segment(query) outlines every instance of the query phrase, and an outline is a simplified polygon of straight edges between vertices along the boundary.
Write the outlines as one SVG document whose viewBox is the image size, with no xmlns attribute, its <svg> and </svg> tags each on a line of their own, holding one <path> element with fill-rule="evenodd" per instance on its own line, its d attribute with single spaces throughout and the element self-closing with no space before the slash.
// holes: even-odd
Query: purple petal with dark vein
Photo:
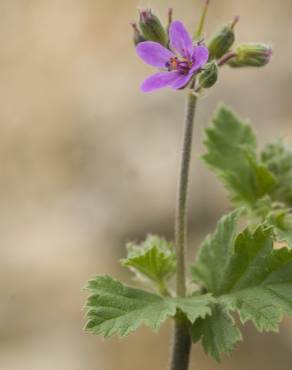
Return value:
<svg viewBox="0 0 292 370">
<path fill-rule="evenodd" d="M 161 68 L 165 67 L 167 62 L 169 61 L 171 57 L 174 57 L 174 54 L 169 50 L 164 47 L 158 43 L 150 41 L 146 41 L 138 44 L 136 48 L 137 53 L 142 60 L 146 63 L 152 66 L 156 67 Z"/>
<path fill-rule="evenodd" d="M 170 85 L 170 87 L 176 90 L 179 89 L 184 88 L 189 82 L 193 75 L 194 74 L 190 72 L 187 74 L 180 74 Z"/>
<path fill-rule="evenodd" d="M 198 70 L 205 64 L 206 64 L 209 58 L 209 52 L 208 48 L 202 45 L 194 47 L 192 58 L 193 62 L 193 65 L 190 71 L 192 73 L 193 73 Z"/>
<path fill-rule="evenodd" d="M 170 45 L 173 50 L 177 52 L 184 57 L 191 59 L 191 57 L 193 53 L 193 47 L 192 40 L 188 32 L 181 21 L 175 21 L 171 24 L 169 32 L 170 44 Z"/>
<path fill-rule="evenodd" d="M 167 87 L 173 84 L 180 76 L 181 75 L 177 72 L 159 72 L 153 75 L 152 75 L 145 80 L 144 81 L 141 86 L 141 90 L 146 93 L 166 87 Z"/>
</svg>

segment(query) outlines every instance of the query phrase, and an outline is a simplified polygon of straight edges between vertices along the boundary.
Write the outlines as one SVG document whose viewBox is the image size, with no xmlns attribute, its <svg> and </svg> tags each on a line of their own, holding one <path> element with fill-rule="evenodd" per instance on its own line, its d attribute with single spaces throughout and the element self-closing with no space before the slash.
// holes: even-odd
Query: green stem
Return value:
<svg viewBox="0 0 292 370">
<path fill-rule="evenodd" d="M 205 0 L 204 9 L 203 7 L 203 12 L 202 12 L 198 27 L 195 34 L 195 39 L 199 39 L 202 35 L 204 27 L 207 14 L 209 4 L 209 0 Z"/>
<path fill-rule="evenodd" d="M 184 297 L 186 294 L 186 265 L 185 260 L 187 245 L 186 239 L 187 235 L 187 202 L 188 188 L 189 172 L 191 156 L 193 131 L 195 110 L 197 101 L 196 97 L 191 90 L 188 96 L 182 154 L 178 187 L 177 205 L 176 209 L 175 226 L 175 241 L 177 261 L 177 276 L 176 286 L 177 296 Z M 189 360 L 191 349 L 191 340 L 189 334 L 187 321 L 177 318 L 175 322 L 173 348 L 171 364 L 171 370 L 187 370 L 189 365 Z"/>
<path fill-rule="evenodd" d="M 189 361 L 191 349 L 191 337 L 190 339 L 188 324 L 183 322 L 179 323 L 177 321 L 174 328 L 173 349 L 170 370 L 187 370 L 189 366 Z"/>
<path fill-rule="evenodd" d="M 191 90 L 188 95 L 187 107 L 185 123 L 185 127 L 181 162 L 180 167 L 176 210 L 175 225 L 175 240 L 177 264 L 177 283 L 176 287 L 177 291 L 177 295 L 182 297 L 186 295 L 186 275 L 185 268 L 186 270 L 185 262 L 186 246 L 187 224 L 187 202 L 188 188 L 189 172 L 191 155 L 194 119 L 197 98 Z"/>
</svg>

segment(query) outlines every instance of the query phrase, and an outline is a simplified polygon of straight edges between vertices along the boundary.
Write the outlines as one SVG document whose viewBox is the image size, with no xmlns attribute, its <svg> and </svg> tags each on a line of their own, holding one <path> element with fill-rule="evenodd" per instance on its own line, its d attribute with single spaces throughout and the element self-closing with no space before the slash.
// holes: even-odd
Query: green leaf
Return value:
<svg viewBox="0 0 292 370">
<path fill-rule="evenodd" d="M 264 149 L 261 154 L 262 162 L 266 165 L 269 170 L 277 179 L 277 184 L 275 188 L 271 194 L 272 200 L 278 202 L 283 202 L 286 207 L 292 207 L 292 149 L 285 145 L 282 140 L 267 145 Z"/>
<path fill-rule="evenodd" d="M 140 245 L 132 243 L 127 244 L 128 255 L 126 259 L 121 260 L 123 266 L 129 267 L 141 280 L 145 279 L 156 282 L 160 288 L 163 288 L 166 281 L 170 279 L 174 274 L 176 270 L 176 259 L 173 244 L 166 241 L 166 240 L 150 234 L 145 241 Z"/>
<path fill-rule="evenodd" d="M 220 106 L 217 112 L 212 120 L 213 126 L 206 129 L 206 139 L 204 143 L 207 149 L 207 153 L 203 157 L 204 160 L 223 182 L 230 193 L 232 201 L 238 204 L 253 207 L 256 202 L 271 191 L 275 186 L 276 180 L 270 171 L 256 159 L 256 139 L 250 125 L 239 117 L 232 111 L 228 108 L 224 106 Z"/>
<path fill-rule="evenodd" d="M 235 323 L 233 318 L 225 307 L 220 304 L 215 304 L 212 310 L 212 315 L 208 316 L 204 319 L 200 318 L 192 325 L 191 334 L 193 342 L 195 342 L 201 339 L 204 350 L 207 354 L 212 356 L 216 361 L 220 362 L 222 352 L 230 356 L 235 347 L 236 343 L 242 339 L 241 333 Z"/>
<path fill-rule="evenodd" d="M 221 293 L 224 282 L 226 280 L 225 271 L 228 265 L 234 249 L 234 242 L 236 235 L 236 226 L 239 218 L 242 212 L 242 209 L 238 209 L 221 218 L 214 233 L 206 237 L 201 246 L 197 257 L 197 261 L 193 267 L 192 265 L 192 274 L 194 281 L 203 286 L 209 291 L 217 295 Z"/>
<path fill-rule="evenodd" d="M 115 334 L 121 336 L 125 336 L 134 331 L 143 324 L 157 331 L 168 316 L 175 316 L 177 310 L 183 311 L 191 323 L 200 317 L 204 317 L 211 313 L 210 304 L 214 301 L 210 294 L 199 295 L 183 298 L 175 298 L 167 297 L 163 298 L 155 294 L 152 294 L 142 290 L 129 287 L 108 276 L 98 276 L 88 282 L 86 289 L 91 293 L 85 306 L 87 322 L 85 329 L 94 334 L 100 334 L 105 337 L 109 337 Z"/>
<path fill-rule="evenodd" d="M 261 225 L 252 232 L 248 227 L 234 239 L 236 226 L 234 212 L 220 221 L 217 229 L 209 241 L 203 243 L 197 260 L 192 270 L 194 281 L 202 284 L 231 310 L 237 310 L 243 324 L 250 319 L 259 331 L 276 331 L 284 314 L 292 316 L 292 250 L 285 248 L 273 249 L 273 228 Z M 225 248 L 224 257 L 217 262 L 218 250 L 223 251 L 218 235 L 223 240 L 228 240 Z M 218 271 L 218 283 L 214 283 L 210 276 L 215 273 L 210 271 Z"/>
</svg>

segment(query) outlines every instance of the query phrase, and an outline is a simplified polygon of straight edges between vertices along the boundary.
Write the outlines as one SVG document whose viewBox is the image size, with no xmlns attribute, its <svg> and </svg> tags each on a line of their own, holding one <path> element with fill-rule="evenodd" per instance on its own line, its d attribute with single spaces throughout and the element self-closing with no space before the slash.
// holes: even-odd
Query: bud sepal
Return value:
<svg viewBox="0 0 292 370">
<path fill-rule="evenodd" d="M 238 46 L 235 51 L 236 56 L 228 62 L 229 66 L 236 68 L 239 67 L 262 67 L 268 64 L 271 58 L 272 54 L 272 49 L 270 45 L 262 43 L 246 43 Z"/>
<path fill-rule="evenodd" d="M 168 36 L 165 28 L 162 24 L 159 18 L 153 13 L 151 9 L 147 9 L 145 10 L 141 10 L 140 12 L 139 25 L 141 32 L 142 36 L 146 41 L 150 41 L 157 42 L 164 46 L 168 46 Z"/>
<path fill-rule="evenodd" d="M 146 41 L 146 39 L 144 38 L 137 25 L 134 21 L 132 24 L 131 22 L 131 25 L 133 29 L 133 41 L 135 46 L 136 46 L 140 43 Z"/>
<path fill-rule="evenodd" d="M 217 82 L 218 78 L 218 66 L 216 61 L 212 61 L 206 64 L 205 64 L 198 76 L 199 86 L 201 88 L 211 88 Z"/>
<path fill-rule="evenodd" d="M 235 37 L 234 28 L 236 24 L 239 20 L 239 17 L 236 17 L 232 23 L 230 24 L 225 25 L 218 30 L 210 39 L 207 43 L 207 46 L 209 50 L 210 54 L 210 59 L 219 59 L 228 52 L 229 52 L 235 41 Z"/>
</svg>

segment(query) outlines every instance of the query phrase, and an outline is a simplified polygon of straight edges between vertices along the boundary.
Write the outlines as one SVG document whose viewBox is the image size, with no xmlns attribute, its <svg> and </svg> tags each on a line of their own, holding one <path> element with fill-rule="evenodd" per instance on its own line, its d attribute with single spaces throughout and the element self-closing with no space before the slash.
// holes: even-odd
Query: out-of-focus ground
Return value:
<svg viewBox="0 0 292 370">
<path fill-rule="evenodd" d="M 153 70 L 139 61 L 132 46 L 129 22 L 135 17 L 137 6 L 151 5 L 164 14 L 168 6 L 174 6 L 176 18 L 184 19 L 189 28 L 194 27 L 202 0 L 161 1 L 107 0 L 0 0 L 0 233 L 1 237 L 0 276 L 1 301 L 0 312 L 0 370 L 142 370 L 146 369 L 161 370 L 166 368 L 169 345 L 170 325 L 166 324 L 159 336 L 144 327 L 124 341 L 113 339 L 107 341 L 82 333 L 83 315 L 81 308 L 86 297 L 81 288 L 89 277 L 99 273 L 112 274 L 130 283 L 130 275 L 119 266 L 118 259 L 123 256 L 125 241 L 142 239 L 148 231 L 172 238 L 172 232 L 178 156 L 181 141 L 184 94 L 165 91 L 143 96 L 139 89 L 140 81 Z M 202 151 L 202 130 L 219 100 L 231 105 L 242 115 L 253 120 L 261 144 L 282 134 L 292 142 L 292 81 L 291 22 L 292 0 L 213 0 L 208 20 L 207 32 L 236 15 L 242 15 L 237 28 L 238 39 L 244 41 L 270 41 L 274 46 L 273 62 L 265 69 L 237 71 L 226 69 L 221 73 L 220 82 L 207 99 L 201 100 L 196 127 L 190 200 L 190 246 L 192 255 L 205 234 L 212 230 L 218 217 L 229 208 L 225 190 L 197 158 Z M 205 356 L 200 346 L 194 346 L 192 369 L 257 370 L 291 370 L 292 354 L 292 321 L 286 320 L 279 334 L 258 335 L 250 325 L 244 329 L 245 342 L 239 346 L 233 357 L 218 365 Z"/>
</svg>

